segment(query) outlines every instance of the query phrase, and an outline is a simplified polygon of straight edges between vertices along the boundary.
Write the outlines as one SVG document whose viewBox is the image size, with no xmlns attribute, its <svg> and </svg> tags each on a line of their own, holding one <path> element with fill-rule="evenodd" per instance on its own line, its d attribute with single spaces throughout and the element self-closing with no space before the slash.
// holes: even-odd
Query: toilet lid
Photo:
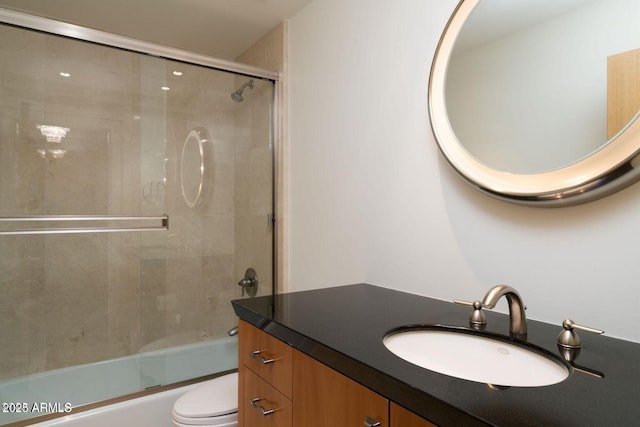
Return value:
<svg viewBox="0 0 640 427">
<path fill-rule="evenodd" d="M 204 382 L 192 390 L 186 393 L 177 400 L 174 406 L 174 413 L 182 417 L 193 418 L 214 417 L 237 412 L 238 404 L 238 375 L 236 372 Z"/>
</svg>

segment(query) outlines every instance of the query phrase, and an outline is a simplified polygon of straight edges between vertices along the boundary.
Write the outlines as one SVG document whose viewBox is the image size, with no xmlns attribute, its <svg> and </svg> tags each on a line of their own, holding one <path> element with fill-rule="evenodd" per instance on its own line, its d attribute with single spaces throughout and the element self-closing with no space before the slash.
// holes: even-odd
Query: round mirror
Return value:
<svg viewBox="0 0 640 427">
<path fill-rule="evenodd" d="M 432 127 L 441 151 L 456 171 L 477 188 L 496 197 L 517 203 L 544 206 L 560 206 L 585 202 L 614 192 L 636 181 L 639 177 L 634 160 L 640 151 L 640 123 L 637 119 L 640 108 L 640 28 L 637 23 L 640 12 L 640 4 L 621 0 L 461 0 L 442 36 L 432 67 L 429 91 L 429 104 Z"/>
<path fill-rule="evenodd" d="M 189 131 L 182 148 L 180 176 L 181 174 L 181 190 L 183 198 L 188 207 L 193 208 L 200 204 L 203 194 L 204 187 L 206 182 L 205 177 L 206 170 L 205 159 L 206 144 L 209 139 L 206 129 L 202 128 L 197 128 Z"/>
</svg>

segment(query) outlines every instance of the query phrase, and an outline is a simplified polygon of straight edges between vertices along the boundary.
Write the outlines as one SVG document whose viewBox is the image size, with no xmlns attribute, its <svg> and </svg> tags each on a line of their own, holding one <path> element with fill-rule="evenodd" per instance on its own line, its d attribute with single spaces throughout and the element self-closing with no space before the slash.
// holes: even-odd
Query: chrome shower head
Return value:
<svg viewBox="0 0 640 427">
<path fill-rule="evenodd" d="M 243 97 L 242 95 L 245 89 L 248 87 L 253 90 L 254 84 L 254 80 L 249 80 L 249 81 L 243 84 L 238 90 L 234 92 L 230 95 L 232 100 L 236 102 L 241 102 L 243 101 Z"/>
</svg>

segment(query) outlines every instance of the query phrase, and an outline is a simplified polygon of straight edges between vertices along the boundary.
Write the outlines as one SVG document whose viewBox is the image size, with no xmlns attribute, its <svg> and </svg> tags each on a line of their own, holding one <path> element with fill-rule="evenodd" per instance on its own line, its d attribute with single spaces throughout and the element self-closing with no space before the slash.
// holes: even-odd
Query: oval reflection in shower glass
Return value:
<svg viewBox="0 0 640 427">
<path fill-rule="evenodd" d="M 181 175 L 181 190 L 184 201 L 188 207 L 193 208 L 200 204 L 201 202 L 205 185 L 205 174 L 207 166 L 205 163 L 205 156 L 206 144 L 209 140 L 207 131 L 203 128 L 197 128 L 190 131 L 186 138 L 182 148 L 180 177 Z"/>
</svg>

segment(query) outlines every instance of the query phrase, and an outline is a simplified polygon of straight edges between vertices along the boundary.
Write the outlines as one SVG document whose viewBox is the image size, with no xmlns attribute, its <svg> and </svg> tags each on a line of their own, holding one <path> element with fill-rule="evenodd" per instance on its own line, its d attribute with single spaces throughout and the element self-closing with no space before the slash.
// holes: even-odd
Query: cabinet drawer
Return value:
<svg viewBox="0 0 640 427">
<path fill-rule="evenodd" d="M 292 348 L 288 345 L 253 326 L 243 321 L 239 321 L 239 363 L 247 367 L 257 374 L 290 399 L 292 395 Z"/>
<path fill-rule="evenodd" d="M 241 401 L 239 403 L 239 409 L 241 416 L 240 425 L 247 427 L 292 427 L 292 403 L 288 398 L 267 383 L 252 371 L 244 369 L 243 382 Z"/>
</svg>

